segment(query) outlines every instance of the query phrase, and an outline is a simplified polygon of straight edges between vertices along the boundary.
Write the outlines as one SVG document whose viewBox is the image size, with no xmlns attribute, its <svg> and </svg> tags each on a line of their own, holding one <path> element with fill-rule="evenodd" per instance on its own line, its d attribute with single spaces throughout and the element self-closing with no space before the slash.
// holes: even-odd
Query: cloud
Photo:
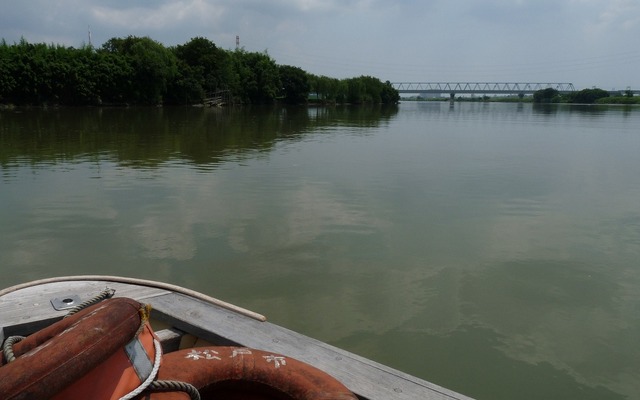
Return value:
<svg viewBox="0 0 640 400">
<path fill-rule="evenodd" d="M 92 9 L 92 15 L 98 23 L 106 24 L 131 29 L 135 31 L 145 29 L 158 30 L 182 26 L 185 22 L 189 24 L 216 23 L 225 15 L 228 7 L 220 6 L 202 0 L 185 1 L 158 3 L 149 3 L 147 7 L 138 5 L 128 8 L 113 6 L 97 6 Z"/>
<path fill-rule="evenodd" d="M 604 30 L 612 29 L 617 30 L 629 31 L 640 26 L 640 3 L 634 0 L 612 0 L 607 3 L 607 7 L 600 13 L 597 25 L 599 29 Z"/>
<path fill-rule="evenodd" d="M 278 63 L 298 66 L 315 74 L 344 78 L 361 75 L 370 75 L 393 81 L 491 80 L 570 81 L 580 87 L 613 87 L 640 86 L 636 72 L 640 53 L 636 50 L 634 38 L 640 35 L 640 4 L 635 0 L 468 0 L 463 2 L 406 0 L 394 2 L 379 0 L 235 0 L 143 0 L 134 2 L 61 0 L 56 2 L 33 0 L 26 2 L 0 0 L 0 36 L 10 43 L 24 37 L 31 41 L 78 46 L 87 41 L 87 28 L 91 27 L 93 43 L 98 46 L 113 37 L 148 36 L 166 45 L 182 44 L 197 36 L 209 38 L 221 48 L 234 48 L 236 35 L 240 36 L 240 45 L 249 51 L 268 51 Z"/>
</svg>

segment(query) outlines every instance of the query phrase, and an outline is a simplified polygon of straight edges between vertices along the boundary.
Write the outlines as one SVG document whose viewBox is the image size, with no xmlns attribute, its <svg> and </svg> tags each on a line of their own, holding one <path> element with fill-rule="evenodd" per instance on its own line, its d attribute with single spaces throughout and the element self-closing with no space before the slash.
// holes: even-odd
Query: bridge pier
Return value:
<svg viewBox="0 0 640 400">
<path fill-rule="evenodd" d="M 454 101 L 455 97 L 455 93 L 453 92 L 451 92 L 450 95 L 450 101 Z"/>
</svg>

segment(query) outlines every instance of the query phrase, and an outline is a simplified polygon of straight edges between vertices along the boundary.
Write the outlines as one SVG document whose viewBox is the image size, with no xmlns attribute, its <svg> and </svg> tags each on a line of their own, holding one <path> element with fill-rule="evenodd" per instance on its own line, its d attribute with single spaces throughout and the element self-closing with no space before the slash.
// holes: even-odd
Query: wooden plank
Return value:
<svg viewBox="0 0 640 400">
<path fill-rule="evenodd" d="M 202 337 L 214 343 L 233 343 L 286 355 L 311 364 L 334 376 L 356 394 L 370 400 L 396 399 L 401 400 L 453 400 L 471 400 L 470 398 L 447 389 L 380 364 L 319 341 L 267 322 L 260 322 L 230 311 L 178 294 L 173 293 L 148 299 L 157 317 L 173 323 L 177 328 Z"/>
</svg>

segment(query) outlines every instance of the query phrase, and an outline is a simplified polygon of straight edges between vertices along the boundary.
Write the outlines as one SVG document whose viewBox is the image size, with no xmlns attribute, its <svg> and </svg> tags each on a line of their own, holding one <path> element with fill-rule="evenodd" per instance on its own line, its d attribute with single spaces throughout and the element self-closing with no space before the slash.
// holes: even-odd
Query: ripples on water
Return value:
<svg viewBox="0 0 640 400">
<path fill-rule="evenodd" d="M 480 399 L 631 399 L 638 394 L 639 373 L 640 249 L 640 161 L 639 110 L 619 107 L 534 106 L 527 104 L 408 103 L 397 109 L 361 108 L 316 108 L 224 110 L 175 108 L 0 111 L 0 260 L 6 285 L 61 274 L 112 274 L 144 277 L 181 284 L 265 313 L 271 320 Z"/>
</svg>

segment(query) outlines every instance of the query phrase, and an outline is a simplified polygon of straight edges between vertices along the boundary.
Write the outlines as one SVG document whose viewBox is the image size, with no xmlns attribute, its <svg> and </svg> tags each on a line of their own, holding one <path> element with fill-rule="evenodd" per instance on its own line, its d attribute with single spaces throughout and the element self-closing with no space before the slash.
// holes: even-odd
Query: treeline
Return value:
<svg viewBox="0 0 640 400">
<path fill-rule="evenodd" d="M 535 91 L 532 99 L 536 103 L 563 103 L 586 104 L 640 104 L 640 96 L 635 96 L 631 90 L 627 90 L 623 96 L 611 96 L 609 92 L 600 88 L 585 89 L 569 93 L 561 94 L 558 90 L 551 88 Z"/>
<path fill-rule="evenodd" d="M 4 39 L 0 43 L 0 103 L 20 105 L 52 105 L 195 104 L 214 93 L 224 91 L 235 104 L 266 104 L 277 102 L 300 104 L 310 101 L 326 103 L 398 103 L 399 95 L 389 82 L 382 82 L 376 78 L 365 76 L 348 79 L 337 79 L 310 74 L 298 67 L 278 64 L 265 52 L 248 52 L 243 49 L 223 50 L 206 38 L 197 37 L 182 45 L 167 47 L 147 37 L 112 38 L 99 48 L 88 46 L 77 48 L 51 44 L 32 44 L 23 39 L 9 46 Z"/>
</svg>

